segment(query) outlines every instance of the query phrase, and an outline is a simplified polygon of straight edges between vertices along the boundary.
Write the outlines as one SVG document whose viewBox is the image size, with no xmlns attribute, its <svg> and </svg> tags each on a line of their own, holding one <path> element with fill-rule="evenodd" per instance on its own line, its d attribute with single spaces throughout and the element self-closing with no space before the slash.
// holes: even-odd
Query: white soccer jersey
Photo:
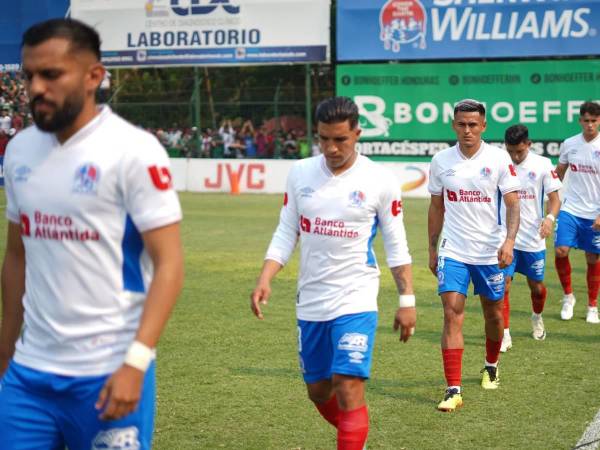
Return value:
<svg viewBox="0 0 600 450">
<path fill-rule="evenodd" d="M 564 196 L 561 208 L 575 216 L 581 218 L 594 220 L 600 213 L 600 135 L 590 142 L 586 142 L 581 133 L 564 141 L 560 150 L 559 163 L 569 165 L 569 177 L 565 187 Z"/>
<path fill-rule="evenodd" d="M 545 239 L 540 238 L 539 228 L 545 214 L 544 209 L 545 196 L 560 189 L 562 185 L 555 171 L 551 161 L 547 158 L 529 151 L 526 159 L 516 166 L 517 175 L 521 184 L 519 192 L 520 214 L 520 224 L 514 248 L 522 251 L 535 252 L 546 250 Z M 506 217 L 506 206 L 502 200 L 501 217 Z M 503 221 L 504 237 L 506 231 L 505 222 Z"/>
<path fill-rule="evenodd" d="M 181 212 L 177 196 L 172 188 L 167 154 L 154 137 L 128 123 L 104 107 L 99 115 L 62 145 L 51 135 L 32 126 L 18 134 L 9 144 L 4 167 L 7 202 L 7 217 L 11 222 L 19 223 L 26 254 L 26 286 L 23 300 L 25 309 L 23 336 L 18 340 L 14 360 L 33 369 L 71 376 L 99 375 L 114 372 L 121 364 L 138 328 L 147 289 L 152 276 L 152 263 L 144 248 L 140 233 L 180 221 Z"/>
<path fill-rule="evenodd" d="M 515 170 L 507 153 L 482 141 L 481 147 L 475 155 L 469 159 L 464 156 L 457 145 L 441 151 L 432 158 L 430 168 L 429 191 L 432 195 L 443 196 L 445 210 L 443 231 L 438 255 L 451 258 L 464 263 L 481 265 L 498 264 L 497 252 L 502 243 L 502 235 L 500 209 L 500 197 L 509 192 L 518 190 L 520 186 Z"/>
<path fill-rule="evenodd" d="M 394 267 L 411 263 L 403 222 L 400 184 L 393 174 L 360 154 L 352 167 L 336 177 L 327 167 L 325 158 L 321 155 L 296 162 L 290 172 L 279 223 L 265 257 L 285 265 L 292 253 L 299 235 L 301 251 L 297 298 L 297 317 L 302 320 L 313 321 L 327 321 L 343 315 L 377 310 L 377 299 L 380 272 L 372 246 L 378 226 L 382 232 L 388 267 Z"/>
</svg>

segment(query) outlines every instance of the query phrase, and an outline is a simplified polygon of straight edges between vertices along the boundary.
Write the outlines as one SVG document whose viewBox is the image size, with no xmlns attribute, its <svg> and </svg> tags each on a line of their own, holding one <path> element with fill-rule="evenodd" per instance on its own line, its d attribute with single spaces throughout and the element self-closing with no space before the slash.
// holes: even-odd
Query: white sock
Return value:
<svg viewBox="0 0 600 450">
<path fill-rule="evenodd" d="M 533 312 L 532 315 L 532 317 L 538 319 L 542 317 L 542 313 L 538 313 L 540 314 Z"/>
<path fill-rule="evenodd" d="M 508 336 L 509 337 L 510 337 L 510 333 L 509 328 L 504 328 L 504 337 Z"/>
</svg>

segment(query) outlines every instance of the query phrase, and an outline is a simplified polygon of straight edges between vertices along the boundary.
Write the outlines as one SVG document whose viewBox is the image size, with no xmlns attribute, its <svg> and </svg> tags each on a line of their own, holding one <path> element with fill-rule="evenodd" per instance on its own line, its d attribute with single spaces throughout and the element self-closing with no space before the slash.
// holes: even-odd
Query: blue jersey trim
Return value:
<svg viewBox="0 0 600 450">
<path fill-rule="evenodd" d="M 497 192 L 497 217 L 498 225 L 502 225 L 501 214 L 501 207 L 502 195 L 500 190 L 498 187 Z"/>
<path fill-rule="evenodd" d="M 123 262 L 122 272 L 123 278 L 123 288 L 128 291 L 144 293 L 145 289 L 142 274 L 140 259 L 144 246 L 141 235 L 135 226 L 130 216 L 127 214 L 124 234 L 122 242 Z"/>
<path fill-rule="evenodd" d="M 545 191 L 543 186 L 542 186 L 540 202 L 541 204 L 541 218 L 545 217 L 544 216 L 544 203 Z"/>
<path fill-rule="evenodd" d="M 377 233 L 377 228 L 379 221 L 377 216 L 375 216 L 374 222 L 371 230 L 371 234 L 368 241 L 367 256 L 367 265 L 372 267 L 376 267 L 377 263 L 374 251 L 373 250 L 373 241 Z"/>
</svg>

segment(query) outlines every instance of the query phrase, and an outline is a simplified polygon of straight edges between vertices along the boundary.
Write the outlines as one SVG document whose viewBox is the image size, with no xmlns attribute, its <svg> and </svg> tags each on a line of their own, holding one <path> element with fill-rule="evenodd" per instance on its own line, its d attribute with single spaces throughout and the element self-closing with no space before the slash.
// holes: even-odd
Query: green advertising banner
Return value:
<svg viewBox="0 0 600 450">
<path fill-rule="evenodd" d="M 560 141 L 581 131 L 578 122 L 580 104 L 586 100 L 600 100 L 600 60 L 566 60 L 562 61 L 522 61 L 500 62 L 384 64 L 337 65 L 337 94 L 353 98 L 359 107 L 362 132 L 359 151 L 369 156 L 389 156 L 432 155 L 456 141 L 451 125 L 454 104 L 464 98 L 477 99 L 486 105 L 488 126 L 483 138 L 488 142 L 502 144 L 505 128 L 518 122 L 528 126 L 535 153 L 558 156 Z"/>
</svg>

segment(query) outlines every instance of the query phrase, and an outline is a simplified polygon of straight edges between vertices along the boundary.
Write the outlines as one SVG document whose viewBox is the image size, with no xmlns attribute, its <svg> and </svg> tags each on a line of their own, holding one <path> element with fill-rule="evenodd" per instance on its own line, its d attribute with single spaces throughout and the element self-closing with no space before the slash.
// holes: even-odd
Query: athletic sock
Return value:
<svg viewBox="0 0 600 450">
<path fill-rule="evenodd" d="M 336 395 L 333 395 L 327 402 L 320 404 L 315 403 L 316 407 L 322 416 L 332 425 L 337 428 L 339 421 L 339 416 L 341 411 L 339 408 L 337 400 Z"/>
<path fill-rule="evenodd" d="M 555 265 L 560 282 L 564 291 L 565 295 L 572 294 L 573 290 L 571 284 L 571 267 L 568 255 L 565 257 L 555 257 Z"/>
<path fill-rule="evenodd" d="M 367 439 L 369 428 L 369 417 L 366 405 L 351 411 L 340 411 L 337 438 L 337 450 L 362 450 Z"/>
<path fill-rule="evenodd" d="M 588 306 L 593 307 L 597 307 L 597 300 L 600 287 L 600 262 L 595 262 L 597 263 L 587 265 L 587 274 L 588 298 Z"/>
<path fill-rule="evenodd" d="M 504 328 L 507 329 L 509 328 L 510 316 L 510 298 L 509 292 L 505 289 L 503 305 L 503 310 Z"/>
<path fill-rule="evenodd" d="M 442 349 L 442 353 L 444 370 L 447 386 L 461 386 L 462 366 L 462 361 L 463 349 Z"/>
<path fill-rule="evenodd" d="M 532 292 L 531 294 L 532 308 L 533 312 L 537 314 L 541 314 L 544 308 L 547 295 L 547 290 L 545 286 L 542 286 L 541 294 L 537 295 Z"/>
<path fill-rule="evenodd" d="M 493 365 L 498 362 L 501 345 L 501 341 L 497 342 L 493 341 L 489 338 L 486 338 L 486 365 Z"/>
</svg>

